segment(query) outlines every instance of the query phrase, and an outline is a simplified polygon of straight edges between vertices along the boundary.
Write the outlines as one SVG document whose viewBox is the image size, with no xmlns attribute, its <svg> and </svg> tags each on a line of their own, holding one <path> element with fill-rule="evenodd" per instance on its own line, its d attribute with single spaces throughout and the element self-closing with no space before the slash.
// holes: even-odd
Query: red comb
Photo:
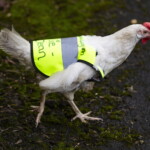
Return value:
<svg viewBox="0 0 150 150">
<path fill-rule="evenodd" d="M 148 29 L 150 30 L 150 22 L 144 22 L 143 25 L 144 26 Z M 143 45 L 144 44 L 149 40 L 150 40 L 150 38 L 145 38 L 143 39 L 142 40 Z"/>
<path fill-rule="evenodd" d="M 150 22 L 144 22 L 143 25 L 144 26 L 150 30 Z"/>
</svg>

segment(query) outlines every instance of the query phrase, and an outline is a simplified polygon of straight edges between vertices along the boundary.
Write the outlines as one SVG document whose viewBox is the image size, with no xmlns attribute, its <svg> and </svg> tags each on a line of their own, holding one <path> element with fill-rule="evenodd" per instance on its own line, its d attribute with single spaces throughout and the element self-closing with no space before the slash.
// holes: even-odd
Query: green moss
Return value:
<svg viewBox="0 0 150 150">
<path fill-rule="evenodd" d="M 114 114 L 110 114 L 109 117 L 110 119 L 117 120 L 121 120 L 122 118 L 122 116 Z"/>
<path fill-rule="evenodd" d="M 75 150 L 75 148 L 68 146 L 69 145 L 63 142 L 59 142 L 57 146 L 54 147 L 54 150 Z"/>
</svg>

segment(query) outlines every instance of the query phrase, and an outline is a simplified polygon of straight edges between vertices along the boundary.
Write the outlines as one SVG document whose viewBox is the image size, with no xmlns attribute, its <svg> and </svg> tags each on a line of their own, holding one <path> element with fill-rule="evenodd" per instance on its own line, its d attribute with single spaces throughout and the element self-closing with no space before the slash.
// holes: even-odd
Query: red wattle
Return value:
<svg viewBox="0 0 150 150">
<path fill-rule="evenodd" d="M 143 25 L 144 26 L 150 30 L 150 22 L 144 22 Z M 143 37 L 142 42 L 144 45 L 149 39 L 150 41 L 150 38 L 144 38 Z"/>
</svg>

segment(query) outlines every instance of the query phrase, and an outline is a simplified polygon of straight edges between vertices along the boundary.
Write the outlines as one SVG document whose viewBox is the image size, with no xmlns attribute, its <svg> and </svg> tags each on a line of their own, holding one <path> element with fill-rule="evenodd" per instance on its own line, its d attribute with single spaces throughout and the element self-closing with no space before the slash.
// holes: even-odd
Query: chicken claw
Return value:
<svg viewBox="0 0 150 150">
<path fill-rule="evenodd" d="M 103 121 L 103 119 L 102 118 L 92 117 L 91 117 L 87 115 L 91 114 L 91 110 L 90 112 L 84 114 L 80 113 L 75 116 L 71 121 L 73 121 L 78 118 L 82 121 L 80 122 L 87 123 L 87 120 L 92 120 Z"/>
</svg>

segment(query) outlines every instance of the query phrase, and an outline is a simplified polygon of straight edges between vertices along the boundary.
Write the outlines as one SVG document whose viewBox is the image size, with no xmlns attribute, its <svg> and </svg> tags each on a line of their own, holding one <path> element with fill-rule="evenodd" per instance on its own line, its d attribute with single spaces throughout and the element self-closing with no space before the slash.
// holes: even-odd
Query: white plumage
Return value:
<svg viewBox="0 0 150 150">
<path fill-rule="evenodd" d="M 134 24 L 136 25 L 131 25 L 116 32 L 114 34 L 102 37 L 100 36 L 83 36 L 84 43 L 89 45 L 93 47 L 97 50 L 98 54 L 96 57 L 95 65 L 99 65 L 103 70 L 106 75 L 112 71 L 116 67 L 123 63 L 130 54 L 139 40 L 146 38 L 150 38 L 150 30 L 144 26 L 140 24 Z M 85 90 L 89 90 L 93 88 L 94 84 L 93 82 L 86 82 L 97 74 L 92 68 L 80 62 L 75 62 L 77 63 L 72 64 L 67 68 L 63 71 L 57 73 L 39 82 L 39 86 L 43 91 L 41 102 L 39 107 L 35 106 L 31 107 L 38 110 L 38 115 L 36 119 L 36 126 L 40 121 L 41 117 L 44 111 L 45 102 L 45 98 L 48 93 L 59 92 L 65 95 L 69 103 L 73 109 L 75 111 L 76 115 L 73 119 L 79 118 L 82 122 L 86 122 L 86 120 L 103 120 L 100 118 L 91 117 L 87 116 L 92 112 L 85 113 L 87 114 L 82 114 L 82 113 L 75 104 L 73 100 L 74 100 L 74 93 L 80 88 Z M 3 29 L 0 33 L 0 48 L 4 50 L 7 53 L 16 58 L 24 65 L 29 69 L 33 69 L 32 67 L 31 58 L 30 43 L 22 37 L 13 29 L 11 31 L 7 29 Z"/>
</svg>

